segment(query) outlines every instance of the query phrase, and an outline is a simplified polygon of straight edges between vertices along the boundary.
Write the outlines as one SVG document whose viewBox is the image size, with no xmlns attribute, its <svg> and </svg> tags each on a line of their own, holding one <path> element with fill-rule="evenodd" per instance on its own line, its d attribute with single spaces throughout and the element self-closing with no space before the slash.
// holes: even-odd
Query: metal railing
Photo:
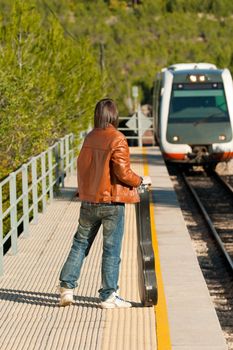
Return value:
<svg viewBox="0 0 233 350">
<path fill-rule="evenodd" d="M 13 255 L 17 254 L 17 242 L 19 227 L 26 238 L 29 234 L 29 221 L 33 220 L 33 223 L 37 224 L 39 211 L 43 213 L 46 209 L 47 201 L 52 201 L 54 197 L 54 189 L 60 186 L 64 187 L 64 178 L 73 172 L 74 166 L 74 153 L 73 142 L 74 138 L 73 134 L 69 134 L 57 142 L 45 151 L 31 159 L 14 172 L 13 172 L 0 183 L 0 277 L 4 271 L 3 266 L 4 244 L 11 239 L 11 248 Z"/>
</svg>

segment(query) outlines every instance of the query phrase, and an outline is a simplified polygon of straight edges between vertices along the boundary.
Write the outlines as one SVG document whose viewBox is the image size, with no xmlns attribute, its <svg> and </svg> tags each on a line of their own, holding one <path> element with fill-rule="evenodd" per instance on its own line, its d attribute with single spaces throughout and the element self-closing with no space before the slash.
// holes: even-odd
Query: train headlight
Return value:
<svg viewBox="0 0 233 350">
<path fill-rule="evenodd" d="M 198 82 L 205 82 L 207 78 L 205 75 L 192 74 L 188 76 L 189 81 L 193 83 Z"/>
<path fill-rule="evenodd" d="M 205 75 L 200 75 L 198 78 L 198 79 L 200 82 L 204 82 L 206 79 Z"/>
<path fill-rule="evenodd" d="M 174 137 L 173 135 L 173 141 L 175 142 L 179 141 L 179 137 L 175 135 Z"/>
<path fill-rule="evenodd" d="M 190 81 L 193 82 L 197 82 L 197 76 L 195 75 L 190 75 L 189 78 Z"/>
<path fill-rule="evenodd" d="M 218 137 L 220 141 L 225 141 L 226 140 L 226 136 L 224 135 L 219 135 L 219 137 Z"/>
</svg>

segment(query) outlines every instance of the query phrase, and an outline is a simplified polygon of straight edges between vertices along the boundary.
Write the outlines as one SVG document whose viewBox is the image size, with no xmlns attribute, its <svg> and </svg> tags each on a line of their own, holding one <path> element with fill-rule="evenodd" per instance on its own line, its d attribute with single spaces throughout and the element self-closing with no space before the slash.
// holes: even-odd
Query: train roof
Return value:
<svg viewBox="0 0 233 350">
<path fill-rule="evenodd" d="M 207 77 L 206 79 L 210 82 L 213 81 L 217 82 L 221 82 L 222 80 L 222 75 L 223 69 L 219 69 L 214 65 L 210 63 L 178 63 L 180 64 L 175 64 L 163 69 L 162 70 L 163 73 L 170 72 L 174 77 L 173 83 L 174 82 L 181 83 L 186 81 L 188 76 L 193 75 L 203 75 Z"/>
<path fill-rule="evenodd" d="M 206 69 L 202 68 L 204 69 L 187 69 L 174 71 L 170 72 L 175 76 L 179 76 L 194 75 L 201 75 L 205 74 L 209 76 L 215 77 L 221 75 L 223 71 L 222 69 L 213 69 L 215 70 Z"/>
<path fill-rule="evenodd" d="M 209 63 L 199 62 L 201 63 L 184 63 L 174 64 L 164 69 L 173 70 L 171 71 L 189 70 L 209 69 L 213 70 L 217 69 L 216 65 Z"/>
</svg>

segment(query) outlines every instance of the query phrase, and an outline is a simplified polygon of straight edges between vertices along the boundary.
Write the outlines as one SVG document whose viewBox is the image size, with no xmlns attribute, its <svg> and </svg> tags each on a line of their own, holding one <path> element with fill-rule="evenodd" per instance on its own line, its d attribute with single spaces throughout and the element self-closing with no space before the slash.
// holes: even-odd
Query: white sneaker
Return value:
<svg viewBox="0 0 233 350">
<path fill-rule="evenodd" d="M 62 287 L 59 286 L 58 288 L 60 293 L 60 300 L 59 305 L 62 306 L 67 306 L 73 304 L 74 304 L 73 293 L 73 289 L 69 289 Z"/>
<path fill-rule="evenodd" d="M 132 305 L 131 303 L 124 300 L 117 295 L 117 293 L 113 292 L 105 301 L 101 301 L 101 307 L 104 308 L 112 309 L 113 308 L 128 308 L 132 307 Z"/>
</svg>

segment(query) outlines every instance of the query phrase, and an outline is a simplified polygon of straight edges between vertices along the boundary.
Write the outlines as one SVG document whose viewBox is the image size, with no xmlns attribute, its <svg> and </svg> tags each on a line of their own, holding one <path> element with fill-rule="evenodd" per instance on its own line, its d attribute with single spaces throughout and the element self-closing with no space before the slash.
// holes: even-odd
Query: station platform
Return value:
<svg viewBox="0 0 233 350">
<path fill-rule="evenodd" d="M 152 180 L 150 212 L 151 218 L 151 226 L 158 287 L 158 304 L 154 307 L 143 307 L 140 299 L 139 272 L 137 250 L 138 243 L 135 210 L 134 205 L 126 205 L 126 220 L 119 285 L 121 296 L 132 302 L 133 308 L 104 310 L 100 307 L 98 296 L 100 285 L 101 245 L 101 234 L 98 234 L 84 265 L 75 294 L 75 304 L 68 307 L 58 307 L 59 295 L 57 289 L 59 272 L 69 251 L 78 222 L 80 204 L 76 196 L 76 174 L 65 180 L 65 188 L 61 189 L 59 196 L 48 206 L 45 214 L 39 214 L 39 222 L 35 225 L 30 223 L 30 234 L 27 239 L 20 235 L 17 256 L 12 256 L 10 250 L 4 257 L 4 276 L 0 278 L 0 350 L 60 350 L 156 350 L 223 350 L 227 349 L 217 317 L 197 261 L 183 217 L 159 149 L 155 147 L 146 148 L 130 148 L 132 167 L 139 175 L 150 175 Z"/>
</svg>

